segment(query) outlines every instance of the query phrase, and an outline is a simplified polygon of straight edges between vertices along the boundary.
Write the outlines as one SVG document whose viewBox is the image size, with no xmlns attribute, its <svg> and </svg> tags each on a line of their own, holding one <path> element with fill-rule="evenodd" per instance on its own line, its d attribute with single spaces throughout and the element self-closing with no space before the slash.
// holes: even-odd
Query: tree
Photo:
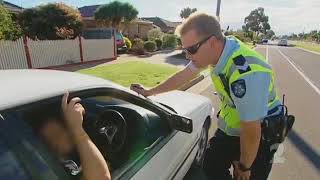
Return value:
<svg viewBox="0 0 320 180">
<path fill-rule="evenodd" d="M 266 34 L 265 35 L 266 38 L 269 39 L 270 39 L 275 36 L 275 34 L 273 30 L 267 30 Z"/>
<path fill-rule="evenodd" d="M 129 3 L 123 3 L 118 1 L 114 1 L 107 4 L 101 6 L 96 10 L 95 14 L 95 18 L 96 20 L 100 20 L 110 25 L 115 28 L 118 28 L 121 22 L 123 21 L 127 23 L 137 18 L 138 12 L 138 10 L 133 6 Z"/>
<path fill-rule="evenodd" d="M 49 3 L 49 4 L 38 6 L 34 8 L 27 9 L 21 14 L 20 19 L 20 23 L 22 27 L 25 34 L 33 39 L 38 39 L 43 40 L 47 39 L 51 40 L 62 39 L 71 39 L 77 37 L 81 33 L 83 24 L 82 21 L 81 16 L 78 10 L 65 4 L 61 3 Z"/>
<path fill-rule="evenodd" d="M 250 31 L 251 31 L 255 32 L 257 36 L 261 33 L 266 34 L 267 30 L 270 30 L 271 28 L 269 22 L 268 24 L 269 19 L 268 16 L 266 16 L 264 12 L 264 8 L 260 7 L 256 9 L 254 9 L 247 17 L 246 16 L 244 21 L 245 25 L 243 26 L 243 30 L 247 32 Z"/>
<path fill-rule="evenodd" d="M 180 17 L 183 19 L 184 19 L 188 18 L 191 14 L 197 11 L 197 9 L 195 8 L 192 9 L 188 7 L 183 9 L 182 9 L 180 13 Z"/>
<path fill-rule="evenodd" d="M 305 39 L 305 34 L 304 33 L 300 33 L 298 34 L 299 38 L 300 39 Z"/>
<path fill-rule="evenodd" d="M 319 30 L 319 34 L 317 30 L 314 30 L 310 32 L 309 35 L 311 39 L 315 41 L 319 41 L 320 37 L 319 35 L 320 31 Z"/>
<path fill-rule="evenodd" d="M 19 38 L 22 35 L 20 26 L 12 20 L 12 18 L 9 12 L 0 4 L 0 40 L 15 40 Z"/>
<path fill-rule="evenodd" d="M 292 33 L 289 37 L 289 39 L 293 39 L 294 40 L 298 39 L 298 35 L 294 33 Z"/>
</svg>

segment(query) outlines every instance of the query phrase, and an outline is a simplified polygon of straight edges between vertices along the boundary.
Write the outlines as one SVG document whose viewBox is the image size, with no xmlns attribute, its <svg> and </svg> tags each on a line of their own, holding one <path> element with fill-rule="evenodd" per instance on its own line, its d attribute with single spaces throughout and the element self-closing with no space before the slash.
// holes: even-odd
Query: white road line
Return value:
<svg viewBox="0 0 320 180">
<path fill-rule="evenodd" d="M 283 54 L 279 48 L 277 48 L 277 49 L 282 56 L 291 64 L 294 68 L 306 81 L 320 96 L 320 91 L 318 87 L 314 85 L 314 83 L 302 72 L 303 71 L 299 69 L 290 59 L 290 58 Z"/>
<path fill-rule="evenodd" d="M 266 61 L 269 62 L 269 58 L 267 57 L 269 57 L 268 53 L 269 54 L 268 46 L 267 44 L 266 51 Z"/>
</svg>

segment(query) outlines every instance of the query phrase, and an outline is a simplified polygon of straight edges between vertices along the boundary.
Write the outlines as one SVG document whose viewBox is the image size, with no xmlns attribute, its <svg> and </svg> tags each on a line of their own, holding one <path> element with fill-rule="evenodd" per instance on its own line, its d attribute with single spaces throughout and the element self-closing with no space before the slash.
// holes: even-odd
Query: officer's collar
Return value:
<svg viewBox="0 0 320 180">
<path fill-rule="evenodd" d="M 225 42 L 224 46 L 223 51 L 221 54 L 219 59 L 218 62 L 214 68 L 214 73 L 217 75 L 221 73 L 227 63 L 227 62 L 229 58 L 233 53 L 236 50 L 240 47 L 239 43 L 233 38 L 228 36 L 226 37 L 225 38 Z"/>
</svg>

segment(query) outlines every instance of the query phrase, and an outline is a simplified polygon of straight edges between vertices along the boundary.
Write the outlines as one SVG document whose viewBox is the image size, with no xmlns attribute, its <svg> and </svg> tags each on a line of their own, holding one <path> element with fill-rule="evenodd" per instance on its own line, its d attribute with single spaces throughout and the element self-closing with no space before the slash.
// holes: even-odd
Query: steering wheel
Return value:
<svg viewBox="0 0 320 180">
<path fill-rule="evenodd" d="M 107 154 L 120 152 L 124 146 L 126 141 L 127 135 L 127 125 L 126 121 L 120 112 L 119 112 L 115 110 L 105 110 L 99 115 L 97 120 L 95 124 L 95 127 L 99 141 L 102 147 L 106 152 Z"/>
</svg>

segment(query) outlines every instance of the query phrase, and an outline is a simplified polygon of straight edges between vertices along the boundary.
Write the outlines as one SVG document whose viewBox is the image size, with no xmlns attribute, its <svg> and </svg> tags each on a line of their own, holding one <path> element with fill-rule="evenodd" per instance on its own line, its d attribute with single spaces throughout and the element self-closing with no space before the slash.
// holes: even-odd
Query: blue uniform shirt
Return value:
<svg viewBox="0 0 320 180">
<path fill-rule="evenodd" d="M 243 79 L 246 87 L 245 94 L 240 97 L 235 95 L 230 86 L 230 95 L 233 100 L 240 117 L 241 121 L 250 121 L 261 120 L 268 115 L 268 104 L 269 90 L 268 90 L 271 79 L 270 74 L 262 72 L 254 72 L 256 73 L 251 73 L 240 78 Z M 240 47 L 239 43 L 234 39 L 230 37 L 225 37 L 225 44 L 224 49 L 217 64 L 214 68 L 215 75 L 218 75 L 223 69 L 226 65 L 228 60 L 235 50 L 236 51 Z M 190 68 L 193 70 L 197 69 L 191 61 L 188 66 Z"/>
</svg>

